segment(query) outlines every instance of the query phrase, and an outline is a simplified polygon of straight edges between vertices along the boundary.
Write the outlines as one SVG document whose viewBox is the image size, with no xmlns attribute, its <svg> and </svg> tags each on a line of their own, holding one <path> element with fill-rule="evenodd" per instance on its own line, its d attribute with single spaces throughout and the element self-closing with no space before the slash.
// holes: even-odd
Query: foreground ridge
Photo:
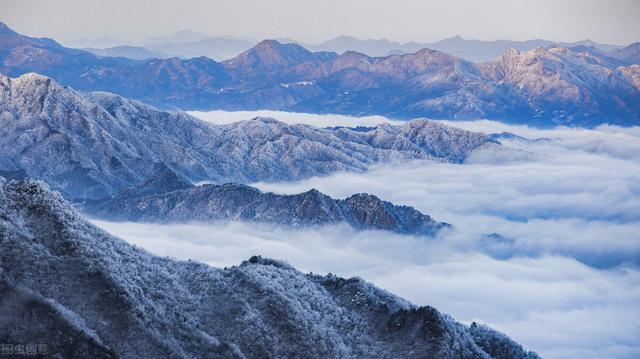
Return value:
<svg viewBox="0 0 640 359">
<path fill-rule="evenodd" d="M 307 358 L 537 358 L 536 354 L 528 352 L 505 336 L 485 327 L 479 329 L 465 326 L 429 307 L 417 307 L 358 278 L 344 279 L 333 276 L 306 275 L 279 261 L 255 257 L 233 268 L 220 269 L 190 261 L 180 261 L 154 256 L 104 232 L 85 221 L 60 196 L 38 181 L 7 182 L 0 179 L 0 338 L 12 344 L 27 339 L 49 344 L 49 354 L 66 357 L 133 358 L 147 357 L 166 358 L 255 358 L 272 357 Z M 34 322 L 23 318 L 39 318 Z"/>
</svg>

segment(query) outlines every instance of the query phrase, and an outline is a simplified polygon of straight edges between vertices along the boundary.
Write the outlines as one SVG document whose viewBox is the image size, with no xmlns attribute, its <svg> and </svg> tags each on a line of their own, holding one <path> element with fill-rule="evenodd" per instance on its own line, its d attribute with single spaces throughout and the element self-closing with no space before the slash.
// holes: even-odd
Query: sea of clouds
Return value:
<svg viewBox="0 0 640 359">
<path fill-rule="evenodd" d="M 640 128 L 599 127 L 591 130 L 563 128 L 543 130 L 488 121 L 458 122 L 440 122 L 485 133 L 509 132 L 529 139 L 502 140 L 510 149 L 477 152 L 462 165 L 424 161 L 375 166 L 365 173 L 341 173 L 289 183 L 255 183 L 261 190 L 282 193 L 296 193 L 315 188 L 334 197 L 343 198 L 357 192 L 367 192 L 397 204 L 409 205 L 455 227 L 434 238 L 421 238 L 381 232 L 357 232 L 345 225 L 295 230 L 244 223 L 166 225 L 96 222 L 101 227 L 155 253 L 198 260 L 218 266 L 234 265 L 256 254 L 285 260 L 304 272 L 325 273 L 330 272 L 343 276 L 358 276 L 421 305 L 431 305 L 463 322 L 482 322 L 502 331 L 547 358 L 640 358 Z M 192 113 L 210 122 L 223 123 L 265 115 L 290 123 L 301 122 L 322 126 L 351 125 L 371 125 L 386 120 L 380 117 L 356 118 L 346 116 L 215 111 L 207 114 Z"/>
</svg>

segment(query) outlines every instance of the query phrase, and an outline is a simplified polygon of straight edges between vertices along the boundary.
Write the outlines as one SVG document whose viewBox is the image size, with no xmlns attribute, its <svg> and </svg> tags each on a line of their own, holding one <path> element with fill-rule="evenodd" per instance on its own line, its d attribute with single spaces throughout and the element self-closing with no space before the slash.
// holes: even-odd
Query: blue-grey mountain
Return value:
<svg viewBox="0 0 640 359">
<path fill-rule="evenodd" d="M 380 199 L 375 196 L 362 193 L 353 195 L 343 200 L 336 200 L 314 189 L 304 193 L 292 195 L 282 195 L 271 193 L 263 193 L 252 187 L 236 184 L 210 185 L 193 186 L 169 169 L 161 170 L 159 175 L 135 188 L 118 193 L 114 197 L 91 201 L 81 206 L 84 212 L 99 218 L 116 221 L 155 222 L 207 222 L 232 220 L 273 224 L 291 227 L 317 226 L 331 224 L 346 224 L 356 229 L 383 230 L 406 234 L 431 236 L 449 225 L 432 220 L 434 219 L 408 206 L 398 206 Z"/>
<path fill-rule="evenodd" d="M 161 52 L 147 49 L 139 47 L 127 45 L 125 45 L 101 49 L 95 48 L 85 48 L 83 49 L 95 55 L 103 57 L 122 57 L 131 59 L 136 60 L 141 60 L 157 58 L 168 58 L 173 57 Z"/>
<path fill-rule="evenodd" d="M 340 55 L 330 52 L 312 52 L 296 44 L 282 44 L 273 40 L 266 40 L 236 57 L 219 63 L 208 58 L 132 60 L 123 58 L 100 57 L 84 51 L 68 49 L 48 39 L 34 39 L 19 35 L 2 25 L 0 29 L 0 72 L 11 77 L 30 72 L 39 72 L 79 90 L 112 92 L 149 103 L 162 108 L 243 110 L 268 109 L 320 113 L 337 113 L 353 115 L 384 115 L 397 118 L 414 118 L 418 117 L 460 119 L 486 118 L 542 126 L 559 125 L 592 126 L 604 123 L 623 125 L 637 125 L 640 121 L 640 92 L 635 84 L 638 80 L 637 73 L 629 69 L 633 66 L 604 60 L 587 52 L 574 52 L 565 48 L 538 48 L 525 52 L 510 50 L 490 62 L 475 64 L 436 50 L 422 49 L 411 54 L 371 57 L 351 50 Z"/>
<path fill-rule="evenodd" d="M 636 42 L 623 48 L 610 51 L 610 56 L 614 57 L 622 61 L 633 64 L 640 64 L 640 42 Z"/>
</svg>

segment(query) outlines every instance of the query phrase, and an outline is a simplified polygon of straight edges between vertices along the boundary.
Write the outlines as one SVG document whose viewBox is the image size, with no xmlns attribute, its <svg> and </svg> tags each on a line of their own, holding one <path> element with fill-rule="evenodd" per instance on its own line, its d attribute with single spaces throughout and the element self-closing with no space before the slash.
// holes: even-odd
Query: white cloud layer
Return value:
<svg viewBox="0 0 640 359">
<path fill-rule="evenodd" d="M 504 141 L 520 151 L 479 152 L 462 165 L 435 163 L 427 161 L 377 166 L 365 173 L 342 173 L 291 183 L 257 183 L 261 189 L 281 193 L 295 193 L 315 188 L 335 197 L 344 197 L 359 192 L 368 192 L 395 203 L 413 206 L 437 219 L 454 224 L 455 228 L 433 239 L 417 238 L 380 232 L 355 232 L 350 228 L 339 226 L 290 231 L 285 229 L 236 223 L 209 225 L 161 225 L 97 222 L 99 226 L 155 253 L 199 260 L 218 266 L 234 265 L 255 254 L 284 259 L 303 271 L 361 277 L 421 305 L 430 304 L 464 322 L 476 321 L 487 323 L 548 358 L 640 358 L 640 128 L 625 129 L 609 126 L 588 130 L 562 128 L 542 130 L 487 121 L 473 121 L 453 124 L 480 132 L 510 132 L 530 138 L 547 138 L 542 141 Z M 381 118 L 358 119 L 327 116 L 270 114 L 286 122 L 303 121 L 318 125 L 371 125 Z M 254 113 L 221 113 L 212 121 L 251 118 Z M 502 236 L 485 236 L 495 232 Z"/>
</svg>

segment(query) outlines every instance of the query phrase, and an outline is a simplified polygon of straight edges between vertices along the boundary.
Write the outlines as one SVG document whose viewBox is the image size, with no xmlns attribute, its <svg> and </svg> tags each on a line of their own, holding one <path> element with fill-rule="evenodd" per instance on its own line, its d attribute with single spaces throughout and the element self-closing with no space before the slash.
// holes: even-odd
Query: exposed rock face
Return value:
<svg viewBox="0 0 640 359">
<path fill-rule="evenodd" d="M 100 218 L 119 221 L 170 222 L 210 221 L 231 220 L 266 223 L 295 227 L 345 223 L 357 229 L 386 230 L 404 234 L 431 235 L 449 225 L 438 222 L 411 207 L 395 205 L 368 194 L 357 194 L 343 200 L 336 200 L 316 190 L 294 195 L 281 195 L 270 193 L 263 193 L 252 187 L 235 184 L 191 186 L 170 170 L 166 170 L 157 177 L 142 184 L 137 188 L 119 193 L 113 197 L 92 201 L 82 207 L 86 213 Z"/>
<path fill-rule="evenodd" d="M 364 131 L 346 128 L 324 129 L 306 125 L 288 125 L 272 119 L 262 118 L 218 126 L 209 125 L 182 112 L 166 112 L 108 93 L 80 93 L 64 87 L 43 75 L 27 74 L 16 79 L 0 76 L 0 169 L 7 170 L 25 169 L 31 177 L 43 179 L 70 198 L 100 198 L 134 186 L 154 176 L 159 162 L 190 181 L 241 182 L 292 180 L 344 170 L 361 171 L 376 163 L 397 160 L 432 159 L 460 163 L 476 148 L 497 144 L 487 136 L 422 120 L 413 121 L 401 126 L 381 125 Z"/>
<path fill-rule="evenodd" d="M 296 44 L 282 44 L 273 40 L 266 40 L 234 58 L 220 63 L 202 56 L 186 60 L 177 58 L 136 61 L 124 58 L 100 57 L 84 51 L 65 48 L 49 39 L 34 39 L 17 34 L 6 27 L 0 34 L 0 72 L 11 77 L 30 72 L 40 72 L 76 89 L 86 91 L 108 91 L 166 108 L 239 110 L 270 109 L 320 113 L 338 113 L 354 115 L 383 115 L 400 118 L 414 118 L 418 117 L 460 119 L 492 118 L 509 122 L 530 123 L 546 126 L 560 124 L 592 126 L 606 122 L 621 125 L 637 125 L 640 121 L 640 91 L 632 84 L 637 77 L 617 67 L 633 54 L 633 47 L 616 57 L 612 54 L 594 56 L 592 52 L 579 49 L 575 52 L 564 48 L 537 48 L 526 52 L 510 49 L 493 61 L 478 65 L 436 50 L 422 49 L 410 54 L 373 57 L 351 51 L 339 55 L 328 52 L 311 52 Z"/>
<path fill-rule="evenodd" d="M 620 70 L 627 78 L 636 88 L 636 89 L 640 90 L 640 64 L 634 64 L 636 65 L 632 65 L 625 67 L 621 67 Z"/>
<path fill-rule="evenodd" d="M 0 339 L 10 343 L 19 343 L 26 338 L 31 341 L 48 344 L 49 356 L 75 357 L 168 358 L 426 358 L 502 358 L 501 353 L 510 353 L 509 358 L 533 358 L 538 357 L 502 335 L 497 345 L 492 330 L 489 335 L 461 324 L 429 307 L 417 307 L 360 279 L 343 279 L 332 276 L 306 275 L 281 262 L 255 257 L 237 267 L 220 269 L 189 261 L 179 261 L 155 256 L 115 238 L 86 222 L 44 184 L 32 181 L 7 183 L 0 179 L 0 300 L 0 328 L 15 324 L 16 331 L 0 329 Z M 29 317 L 37 314 L 38 321 L 15 320 L 21 313 Z"/>
</svg>

